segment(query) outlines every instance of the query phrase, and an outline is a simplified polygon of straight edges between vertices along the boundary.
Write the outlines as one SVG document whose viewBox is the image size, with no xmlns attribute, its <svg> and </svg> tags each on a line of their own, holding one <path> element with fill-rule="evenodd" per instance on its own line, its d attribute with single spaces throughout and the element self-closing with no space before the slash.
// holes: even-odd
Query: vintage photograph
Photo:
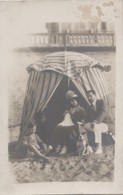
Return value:
<svg viewBox="0 0 123 195">
<path fill-rule="evenodd" d="M 12 182 L 16 184 L 25 184 L 45 182 L 89 182 L 113 183 L 115 178 L 116 144 L 117 140 L 116 115 L 116 70 L 117 48 L 117 35 L 116 22 L 120 17 L 120 1 L 108 0 L 101 0 L 87 1 L 83 0 L 77 1 L 73 0 L 69 1 L 59 0 L 60 1 L 51 0 L 47 1 L 0 2 L 0 14 L 4 15 L 5 27 L 3 25 L 4 40 L 8 55 L 7 59 L 9 64 L 7 73 L 8 97 L 8 127 L 7 131 L 8 135 L 8 161 Z"/>
<path fill-rule="evenodd" d="M 18 45 L 14 49 L 14 54 L 15 66 L 10 74 L 9 83 L 9 141 L 8 145 L 9 155 L 9 160 L 12 166 L 13 173 L 18 183 L 48 182 L 93 181 L 112 182 L 114 178 L 115 131 L 115 58 L 116 48 L 115 25 L 113 19 L 108 19 L 107 15 L 104 11 L 114 9 L 114 5 L 113 1 L 99 3 L 95 1 L 94 5 L 83 2 L 72 6 L 75 17 L 74 21 L 69 21 L 67 17 L 61 21 L 51 21 L 37 22 L 38 28 L 34 24 L 35 32 L 27 32 L 24 38 L 18 41 Z M 23 5 L 25 9 L 29 9 L 28 5 Z M 92 16 L 93 11 L 97 14 Z M 41 8 L 35 10 L 39 12 Z"/>
</svg>

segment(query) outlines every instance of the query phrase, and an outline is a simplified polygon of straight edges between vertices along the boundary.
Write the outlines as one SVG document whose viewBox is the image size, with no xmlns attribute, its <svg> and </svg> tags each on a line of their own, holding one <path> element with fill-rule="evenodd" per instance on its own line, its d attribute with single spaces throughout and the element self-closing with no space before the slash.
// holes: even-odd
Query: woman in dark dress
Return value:
<svg viewBox="0 0 123 195">
<path fill-rule="evenodd" d="M 85 120 L 85 112 L 84 108 L 79 105 L 77 99 L 78 97 L 76 93 L 71 90 L 70 90 L 66 92 L 65 97 L 67 107 L 63 115 L 64 117 L 63 121 L 57 125 L 54 131 L 52 138 L 52 145 L 55 149 L 56 147 L 56 152 L 61 153 L 59 154 L 64 154 L 68 151 L 72 152 L 76 150 L 76 144 L 78 140 L 79 136 L 79 132 L 78 123 L 79 122 L 83 123 Z"/>
</svg>

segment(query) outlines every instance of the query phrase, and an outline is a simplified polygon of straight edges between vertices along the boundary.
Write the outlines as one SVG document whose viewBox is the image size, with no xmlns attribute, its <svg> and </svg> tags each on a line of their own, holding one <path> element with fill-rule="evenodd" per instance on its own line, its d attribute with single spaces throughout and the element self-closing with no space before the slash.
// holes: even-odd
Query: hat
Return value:
<svg viewBox="0 0 123 195">
<path fill-rule="evenodd" d="M 75 92 L 71 90 L 68 90 L 65 94 L 65 99 L 69 99 L 76 98 L 78 97 L 76 93 L 75 95 Z"/>
</svg>

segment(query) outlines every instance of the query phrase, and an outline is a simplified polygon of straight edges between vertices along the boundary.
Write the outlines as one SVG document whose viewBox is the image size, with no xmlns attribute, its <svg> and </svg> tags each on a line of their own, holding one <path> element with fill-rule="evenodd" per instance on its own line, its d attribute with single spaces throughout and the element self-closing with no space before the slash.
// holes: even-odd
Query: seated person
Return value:
<svg viewBox="0 0 123 195">
<path fill-rule="evenodd" d="M 101 154 L 102 152 L 102 133 L 107 133 L 109 129 L 108 128 L 107 121 L 109 117 L 108 108 L 108 107 L 104 100 L 103 99 L 99 99 L 97 100 L 96 96 L 96 92 L 94 90 L 90 90 L 88 91 L 87 92 L 87 96 L 90 103 L 90 106 L 88 108 L 87 113 L 87 121 L 84 126 L 85 129 L 91 131 L 93 131 L 95 136 L 95 142 L 97 146 L 97 150 L 96 152 L 97 154 Z"/>
<path fill-rule="evenodd" d="M 48 132 L 47 121 L 45 113 L 41 111 L 39 111 L 39 112 L 35 114 L 35 122 L 37 131 L 37 135 L 46 143 L 47 143 L 48 135 L 47 136 Z"/>
<path fill-rule="evenodd" d="M 28 150 L 27 150 L 29 155 L 34 156 L 34 155 L 42 159 L 46 162 L 49 162 L 48 158 L 41 153 L 44 152 L 47 150 L 47 145 L 45 144 L 44 143 L 39 137 L 36 133 L 36 126 L 32 127 L 34 126 L 29 125 L 29 135 L 24 137 L 23 142 L 24 145 L 27 145 Z"/>
<path fill-rule="evenodd" d="M 54 133 L 54 142 L 57 142 L 55 146 L 56 148 L 58 145 L 58 149 L 60 149 L 56 151 L 61 153 L 59 154 L 65 154 L 69 149 L 71 152 L 76 150 L 76 145 L 79 135 L 79 131 L 77 122 L 79 121 L 82 122 L 85 118 L 85 112 L 84 108 L 79 105 L 77 99 L 78 97 L 76 93 L 71 90 L 68 90 L 65 95 L 65 99 L 67 104 L 67 108 L 65 112 L 64 113 L 64 120 L 60 123 L 57 126 Z M 84 129 L 85 133 L 87 132 Z"/>
</svg>

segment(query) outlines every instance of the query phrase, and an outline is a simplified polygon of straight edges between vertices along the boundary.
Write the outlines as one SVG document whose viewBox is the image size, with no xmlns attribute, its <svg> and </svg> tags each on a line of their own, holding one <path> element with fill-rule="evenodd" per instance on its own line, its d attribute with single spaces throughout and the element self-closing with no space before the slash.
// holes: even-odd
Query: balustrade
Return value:
<svg viewBox="0 0 123 195">
<path fill-rule="evenodd" d="M 95 33 L 90 34 L 74 33 L 65 34 L 61 33 L 51 34 L 43 33 L 41 34 L 37 34 L 31 35 L 30 44 L 30 45 L 35 47 L 48 46 L 65 46 L 63 45 L 70 46 L 114 46 L 114 34 L 112 33 Z"/>
</svg>

